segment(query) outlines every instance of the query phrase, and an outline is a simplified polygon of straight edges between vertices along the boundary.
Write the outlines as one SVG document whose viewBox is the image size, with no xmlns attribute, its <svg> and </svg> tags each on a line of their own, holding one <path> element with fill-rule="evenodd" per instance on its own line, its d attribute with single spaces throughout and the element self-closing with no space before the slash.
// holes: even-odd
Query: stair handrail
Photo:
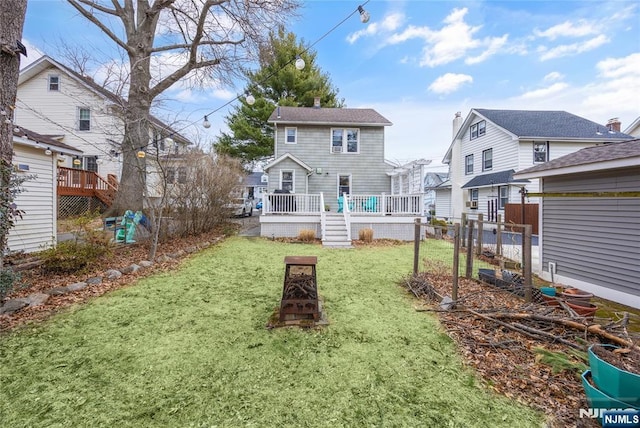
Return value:
<svg viewBox="0 0 640 428">
<path fill-rule="evenodd" d="M 343 193 L 343 216 L 344 216 L 347 235 L 347 240 L 351 242 L 351 227 L 350 222 L 351 212 L 349 207 L 350 205 L 351 200 L 350 199 L 350 195 L 346 193 Z"/>
<path fill-rule="evenodd" d="M 320 209 L 321 231 L 321 239 L 325 241 L 326 233 L 326 215 L 325 210 L 324 197 L 323 192 L 320 192 Z"/>
</svg>

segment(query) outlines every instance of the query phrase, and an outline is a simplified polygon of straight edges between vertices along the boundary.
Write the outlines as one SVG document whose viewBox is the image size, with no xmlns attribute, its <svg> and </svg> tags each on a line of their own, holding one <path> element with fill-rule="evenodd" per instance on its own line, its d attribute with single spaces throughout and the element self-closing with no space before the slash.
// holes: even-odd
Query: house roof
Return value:
<svg viewBox="0 0 640 428">
<path fill-rule="evenodd" d="M 624 131 L 624 133 L 631 135 L 637 136 L 639 135 L 633 133 L 639 129 L 640 129 L 640 116 L 634 120 Z"/>
<path fill-rule="evenodd" d="M 629 141 L 599 145 L 588 147 L 542 164 L 520 171 L 515 175 L 519 178 L 532 178 L 600 170 L 631 167 L 640 167 L 640 139 L 636 139 Z"/>
<path fill-rule="evenodd" d="M 258 186 L 264 186 L 267 184 L 262 182 L 262 177 L 265 173 L 257 171 L 259 172 L 253 172 L 249 174 L 249 175 L 245 177 L 244 184 L 247 186 L 253 187 Z"/>
<path fill-rule="evenodd" d="M 42 135 L 22 127 L 16 127 L 13 131 L 14 140 L 22 144 L 25 144 L 30 146 L 42 148 L 44 150 L 48 149 L 62 153 L 65 153 L 73 155 L 81 155 L 83 151 L 75 148 L 75 147 L 65 144 L 49 136 Z"/>
<path fill-rule="evenodd" d="M 67 74 L 77 82 L 91 91 L 95 94 L 109 102 L 122 107 L 126 104 L 126 100 L 98 84 L 92 78 L 83 75 L 46 55 L 44 55 L 21 71 L 19 77 L 19 84 L 26 82 L 47 69 L 53 67 L 57 68 Z M 156 117 L 150 114 L 149 119 L 152 126 L 170 134 L 173 139 L 181 141 L 183 143 L 191 143 L 188 139 Z"/>
<path fill-rule="evenodd" d="M 298 164 L 302 167 L 308 171 L 312 171 L 312 168 L 304 162 L 299 159 L 293 155 L 287 152 L 281 156 L 274 160 L 264 167 L 264 170 L 267 171 L 274 166 L 279 163 L 285 160 L 285 159 L 289 159 Z"/>
<path fill-rule="evenodd" d="M 525 184 L 529 182 L 528 180 L 514 180 L 513 175 L 515 171 L 513 169 L 509 170 L 486 174 L 477 176 L 473 178 L 468 182 L 461 188 L 473 188 L 493 186 L 509 184 Z"/>
<path fill-rule="evenodd" d="M 501 110 L 476 108 L 471 110 L 460 127 L 443 159 L 444 164 L 450 158 L 453 145 L 456 139 L 462 138 L 462 133 L 466 132 L 475 117 L 479 117 L 491 122 L 502 129 L 516 139 L 525 140 L 541 140 L 599 142 L 613 142 L 629 140 L 634 137 L 621 132 L 611 131 L 605 126 L 565 111 Z"/>
<path fill-rule="evenodd" d="M 275 124 L 303 124 L 326 125 L 371 126 L 390 126 L 392 123 L 373 109 L 337 108 L 294 107 L 278 106 L 272 113 L 268 121 Z"/>
</svg>

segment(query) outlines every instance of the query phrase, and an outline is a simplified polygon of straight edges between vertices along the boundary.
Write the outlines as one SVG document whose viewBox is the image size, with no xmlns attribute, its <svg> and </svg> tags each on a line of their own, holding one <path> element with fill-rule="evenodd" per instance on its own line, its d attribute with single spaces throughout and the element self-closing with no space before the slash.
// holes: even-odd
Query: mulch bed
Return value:
<svg viewBox="0 0 640 428">
<path fill-rule="evenodd" d="M 425 306 L 416 309 L 420 311 L 431 311 L 437 313 L 446 331 L 456 343 L 465 360 L 483 379 L 488 388 L 544 412 L 551 427 L 595 427 L 600 426 L 593 420 L 579 417 L 579 409 L 589 408 L 579 375 L 588 365 L 586 350 L 589 344 L 610 342 L 587 331 L 587 326 L 598 323 L 605 334 L 610 334 L 624 340 L 630 339 L 622 322 L 602 319 L 589 320 L 572 316 L 562 308 L 532 303 L 527 305 L 523 299 L 496 287 L 473 280 L 459 278 L 459 303 L 455 309 L 445 310 L 440 307 L 442 296 L 452 296 L 452 278 L 447 267 L 435 265 L 426 267 L 427 272 L 405 279 L 401 285 L 405 287 L 421 300 Z M 640 368 L 640 352 L 635 351 L 624 356 L 634 368 Z M 554 322 L 545 322 L 547 318 L 565 320 L 570 324 L 578 323 L 585 326 L 582 331 Z M 559 355 L 564 365 L 554 364 Z M 638 336 L 634 340 L 638 344 Z"/>
</svg>

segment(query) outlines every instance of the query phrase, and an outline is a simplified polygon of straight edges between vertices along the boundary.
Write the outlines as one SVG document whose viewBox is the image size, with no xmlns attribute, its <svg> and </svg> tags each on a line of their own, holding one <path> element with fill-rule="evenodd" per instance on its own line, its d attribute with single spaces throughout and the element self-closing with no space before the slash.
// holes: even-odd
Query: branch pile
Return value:
<svg viewBox="0 0 640 428">
<path fill-rule="evenodd" d="M 591 320 L 578 316 L 567 306 L 547 306 L 543 304 L 527 304 L 520 298 L 506 291 L 473 280 L 459 279 L 459 298 L 454 309 L 446 310 L 439 306 L 444 296 L 451 296 L 452 277 L 442 269 L 432 268 L 430 272 L 403 279 L 402 285 L 426 305 L 416 310 L 436 312 L 449 334 L 457 343 L 466 361 L 475 368 L 487 383 L 488 387 L 513 399 L 517 399 L 546 413 L 549 419 L 549 425 L 554 427 L 585 426 L 598 426 L 593 420 L 579 418 L 579 409 L 588 407 L 579 374 L 587 367 L 586 349 L 592 343 L 609 343 L 632 348 L 635 340 L 627 333 L 627 316 L 616 321 L 601 319 Z M 632 363 L 640 367 L 640 360 Z"/>
</svg>

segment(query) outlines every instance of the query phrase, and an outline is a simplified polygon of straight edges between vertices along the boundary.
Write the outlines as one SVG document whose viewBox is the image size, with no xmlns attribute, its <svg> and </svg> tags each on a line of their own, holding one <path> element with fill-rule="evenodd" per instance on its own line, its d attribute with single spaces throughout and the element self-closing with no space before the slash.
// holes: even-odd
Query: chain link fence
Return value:
<svg viewBox="0 0 640 428">
<path fill-rule="evenodd" d="M 97 211 L 102 212 L 106 209 L 106 205 L 96 198 L 80 196 L 59 196 L 58 199 L 57 215 L 59 219 L 63 219 L 77 216 L 91 212 Z"/>
</svg>

